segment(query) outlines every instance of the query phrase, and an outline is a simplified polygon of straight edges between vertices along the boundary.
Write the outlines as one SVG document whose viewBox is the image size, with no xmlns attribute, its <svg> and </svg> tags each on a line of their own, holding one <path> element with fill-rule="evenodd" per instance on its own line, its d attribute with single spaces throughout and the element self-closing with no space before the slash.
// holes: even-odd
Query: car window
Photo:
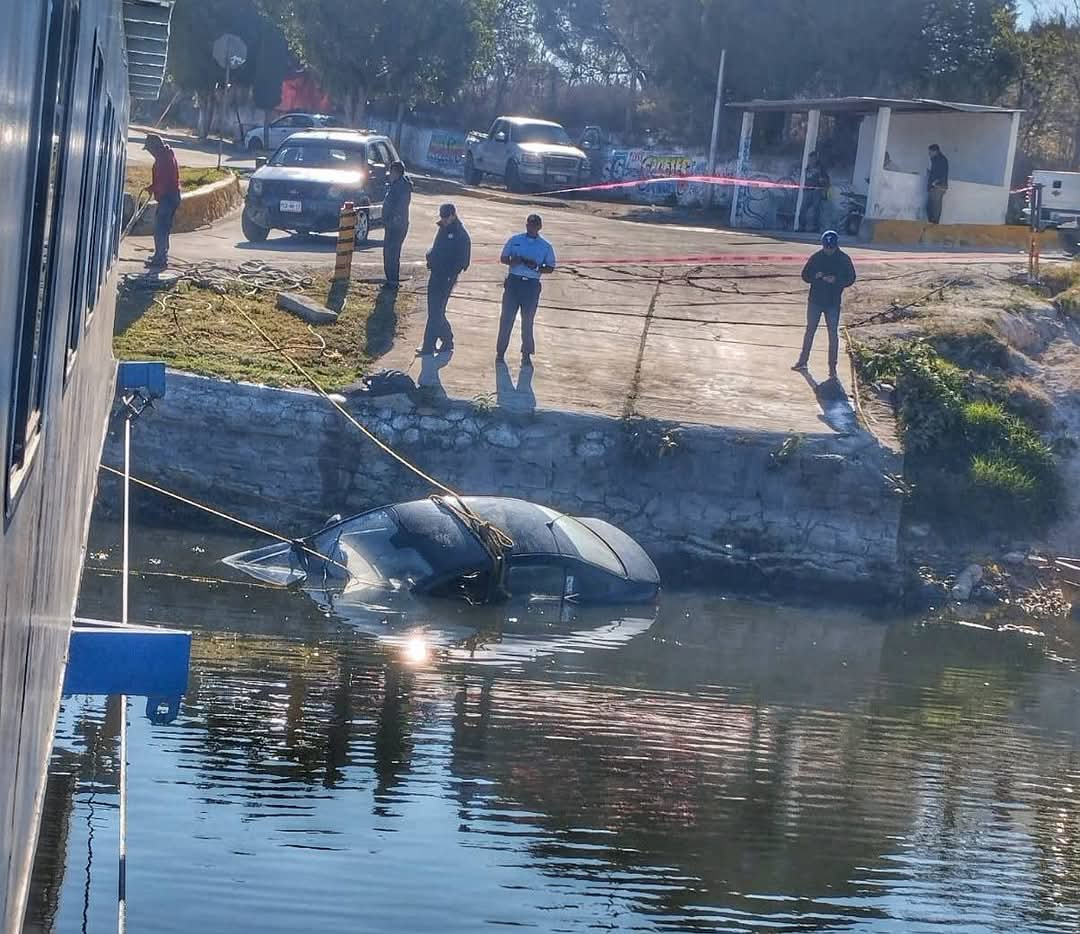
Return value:
<svg viewBox="0 0 1080 934">
<path fill-rule="evenodd" d="M 350 147 L 331 146 L 323 142 L 302 142 L 294 143 L 286 142 L 275 154 L 269 165 L 276 166 L 342 169 L 358 169 L 366 165 L 364 146 Z"/>
<path fill-rule="evenodd" d="M 298 116 L 296 119 L 296 125 L 300 127 L 309 128 L 315 126 L 315 122 L 310 116 Z"/>
<path fill-rule="evenodd" d="M 386 168 L 390 161 L 386 147 L 381 141 L 376 141 L 369 144 L 371 152 L 370 165 Z"/>
<path fill-rule="evenodd" d="M 547 562 L 539 563 L 530 562 L 512 565 L 507 569 L 506 586 L 513 598 L 526 598 L 558 600 L 563 598 L 566 585 L 566 570 L 563 562 Z"/>
<path fill-rule="evenodd" d="M 579 555 L 585 561 L 612 573 L 625 576 L 625 568 L 616 554 L 602 538 L 586 526 L 569 516 L 564 515 L 555 520 L 551 525 L 561 552 L 570 551 Z"/>
<path fill-rule="evenodd" d="M 497 121 L 492 132 L 492 139 L 500 133 L 507 133 L 507 137 L 509 138 L 509 134 L 507 132 L 508 126 L 505 121 Z"/>
<path fill-rule="evenodd" d="M 433 572 L 431 565 L 413 548 L 400 545 L 400 528 L 387 510 L 378 510 L 341 523 L 315 535 L 314 540 L 315 550 L 337 563 L 329 569 L 332 577 L 336 566 L 344 566 L 353 581 L 362 584 L 386 583 L 397 588 L 431 576 Z"/>
<path fill-rule="evenodd" d="M 573 145 L 565 130 L 560 126 L 554 126 L 543 124 L 525 124 L 517 127 L 516 141 L 520 143 L 536 143 L 548 145 Z"/>
</svg>

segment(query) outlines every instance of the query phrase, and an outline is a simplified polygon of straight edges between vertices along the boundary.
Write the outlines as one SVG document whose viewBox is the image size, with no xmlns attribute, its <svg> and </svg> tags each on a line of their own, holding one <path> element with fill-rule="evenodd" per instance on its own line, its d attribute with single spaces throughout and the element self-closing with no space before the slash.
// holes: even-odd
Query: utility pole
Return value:
<svg viewBox="0 0 1080 934">
<path fill-rule="evenodd" d="M 721 54 L 717 80 L 717 85 L 708 163 L 708 174 L 712 176 L 716 175 L 718 153 L 719 131 L 723 102 L 723 89 L 726 55 L 726 49 L 722 49 Z M 712 206 L 714 185 L 710 182 L 706 202 L 708 206 Z"/>
</svg>

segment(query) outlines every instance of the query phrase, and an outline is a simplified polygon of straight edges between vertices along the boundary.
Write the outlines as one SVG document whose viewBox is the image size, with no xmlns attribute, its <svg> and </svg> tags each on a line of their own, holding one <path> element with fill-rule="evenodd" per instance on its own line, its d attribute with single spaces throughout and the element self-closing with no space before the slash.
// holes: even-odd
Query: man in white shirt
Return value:
<svg viewBox="0 0 1080 934">
<path fill-rule="evenodd" d="M 518 311 L 521 311 L 522 366 L 531 366 L 531 357 L 535 351 L 533 326 L 541 291 L 541 275 L 554 271 L 556 264 L 555 253 L 550 243 L 539 235 L 543 222 L 538 214 L 530 214 L 527 219 L 525 233 L 516 235 L 508 241 L 501 254 L 501 262 L 510 268 L 505 281 L 496 356 L 496 362 L 503 362 Z"/>
</svg>

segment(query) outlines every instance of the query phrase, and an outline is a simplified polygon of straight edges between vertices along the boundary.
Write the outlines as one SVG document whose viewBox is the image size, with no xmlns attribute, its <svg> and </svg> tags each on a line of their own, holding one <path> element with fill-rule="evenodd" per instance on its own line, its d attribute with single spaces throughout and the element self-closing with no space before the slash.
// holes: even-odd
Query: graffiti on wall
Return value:
<svg viewBox="0 0 1080 934">
<path fill-rule="evenodd" d="M 424 161 L 430 167 L 450 172 L 459 172 L 465 156 L 466 148 L 466 142 L 464 134 L 453 131 L 434 129 L 430 131 L 430 137 Z"/>
</svg>

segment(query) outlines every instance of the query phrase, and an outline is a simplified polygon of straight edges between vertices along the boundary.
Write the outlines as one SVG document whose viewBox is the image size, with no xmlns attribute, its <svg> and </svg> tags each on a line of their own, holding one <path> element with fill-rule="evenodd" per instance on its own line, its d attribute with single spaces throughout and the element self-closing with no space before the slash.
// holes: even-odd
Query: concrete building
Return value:
<svg viewBox="0 0 1080 934">
<path fill-rule="evenodd" d="M 737 176 L 744 176 L 751 166 L 751 145 L 755 114 L 766 112 L 808 115 L 799 183 L 805 185 L 808 156 L 817 148 L 821 114 L 861 117 L 856 157 L 850 185 L 853 192 L 867 196 L 866 218 L 873 220 L 926 221 L 927 146 L 936 142 L 950 163 L 949 189 L 943 204 L 942 225 L 1000 225 L 1005 223 L 1021 111 L 989 106 L 928 100 L 902 100 L 862 97 L 789 100 L 755 100 L 727 105 L 742 112 L 742 125 L 738 156 Z M 731 225 L 743 227 L 738 190 L 731 207 Z M 797 225 L 804 192 L 800 186 L 795 212 Z M 832 165 L 833 183 L 840 182 Z"/>
</svg>

